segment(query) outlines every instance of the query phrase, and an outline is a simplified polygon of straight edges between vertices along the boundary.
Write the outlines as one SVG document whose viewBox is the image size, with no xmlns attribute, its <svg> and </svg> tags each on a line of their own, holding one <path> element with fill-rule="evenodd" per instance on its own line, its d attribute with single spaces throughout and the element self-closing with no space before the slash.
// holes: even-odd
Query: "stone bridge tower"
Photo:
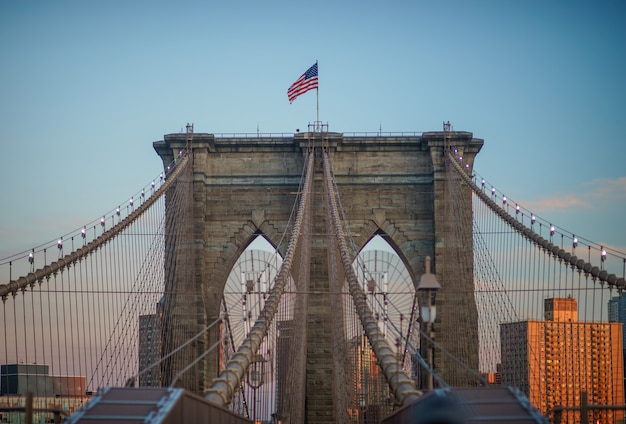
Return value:
<svg viewBox="0 0 626 424">
<path fill-rule="evenodd" d="M 193 149 L 192 192 L 187 199 L 190 217 L 183 248 L 175 255 L 182 255 L 175 269 L 166 269 L 166 278 L 176 287 L 184 287 L 197 295 L 193 302 L 179 306 L 188 334 L 195 334 L 219 316 L 222 293 L 231 269 L 240 255 L 257 234 L 262 234 L 284 253 L 287 245 L 279 245 L 281 235 L 288 222 L 300 182 L 308 140 L 324 137 L 328 141 L 336 182 L 355 242 L 360 250 L 374 235 L 381 235 L 399 255 L 407 267 L 415 285 L 424 271 L 425 256 L 433 257 L 434 272 L 443 287 L 438 296 L 437 340 L 451 353 L 460 358 L 472 369 L 478 370 L 478 344 L 477 313 L 473 292 L 473 276 L 471 194 L 468 189 L 455 194 L 464 214 L 461 220 L 453 214 L 443 152 L 450 146 L 456 147 L 470 167 L 484 142 L 468 132 L 446 132 L 393 136 L 371 135 L 360 136 L 337 133 L 298 133 L 291 136 L 263 136 L 231 137 L 208 134 L 194 134 L 192 145 Z M 307 345 L 307 422 L 332 422 L 332 367 L 330 331 L 329 285 L 327 271 L 326 238 L 313 240 L 311 251 L 310 279 L 313 295 L 309 295 Z M 186 387 L 201 394 L 218 374 L 220 365 L 218 355 L 208 355 L 198 372 L 183 380 Z M 455 367 L 445 356 L 436 354 L 435 361 L 437 371 L 448 384 L 463 386 L 475 384 L 475 378 Z M 186 134 L 169 134 L 153 145 L 166 167 L 185 148 Z M 314 221 L 325 221 L 324 201 L 320 194 L 313 197 Z M 209 338 L 191 346 L 196 355 L 220 338 L 217 329 Z M 321 176 L 319 157 L 315 165 L 317 181 Z M 167 224 L 178 225 L 176 216 Z M 459 232 L 465 236 L 463 243 L 458 236 Z"/>
</svg>

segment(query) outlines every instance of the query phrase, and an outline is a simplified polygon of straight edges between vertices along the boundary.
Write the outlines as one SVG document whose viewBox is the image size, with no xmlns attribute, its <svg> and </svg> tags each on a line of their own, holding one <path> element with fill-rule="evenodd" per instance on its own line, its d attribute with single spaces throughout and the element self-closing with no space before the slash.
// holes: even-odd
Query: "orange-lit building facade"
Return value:
<svg viewBox="0 0 626 424">
<path fill-rule="evenodd" d="M 589 405 L 624 405 L 622 338 L 622 323 L 582 322 L 577 321 L 576 298 L 561 299 L 546 299 L 544 305 L 545 321 L 526 321 L 501 324 L 501 366 L 502 384 L 516 386 L 523 390 L 536 408 L 544 414 L 549 415 L 555 406 L 579 407 L 581 403 L 581 392 L 586 392 Z M 596 410 L 589 412 L 589 422 L 620 423 L 624 416 L 624 411 Z M 581 423 L 579 411 L 568 411 L 563 413 L 561 422 Z"/>
</svg>

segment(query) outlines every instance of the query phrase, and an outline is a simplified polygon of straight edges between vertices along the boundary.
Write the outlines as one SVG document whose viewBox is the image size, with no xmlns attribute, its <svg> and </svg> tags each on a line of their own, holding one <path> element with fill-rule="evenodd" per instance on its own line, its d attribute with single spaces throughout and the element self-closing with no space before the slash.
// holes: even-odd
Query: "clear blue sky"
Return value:
<svg viewBox="0 0 626 424">
<path fill-rule="evenodd" d="M 160 172 L 162 165 L 151 144 L 193 122 L 196 132 L 293 132 L 315 120 L 315 92 L 306 93 L 290 105 L 285 92 L 290 84 L 318 59 L 321 119 L 329 123 L 330 131 L 439 131 L 448 119 L 456 130 L 470 131 L 486 142 L 474 169 L 512 199 L 559 226 L 584 237 L 626 250 L 626 105 L 626 3 L 622 1 L 374 1 L 264 2 L 59 1 L 24 2 L 7 0 L 0 2 L 0 202 L 0 258 L 74 230 L 122 203 Z"/>
</svg>

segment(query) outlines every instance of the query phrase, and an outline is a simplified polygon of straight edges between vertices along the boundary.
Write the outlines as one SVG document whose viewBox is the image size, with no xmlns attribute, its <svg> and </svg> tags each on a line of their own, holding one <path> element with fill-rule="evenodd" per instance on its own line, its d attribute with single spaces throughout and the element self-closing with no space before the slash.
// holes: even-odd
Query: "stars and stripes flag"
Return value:
<svg viewBox="0 0 626 424">
<path fill-rule="evenodd" d="M 305 93 L 310 90 L 318 88 L 318 66 L 317 62 L 312 66 L 293 83 L 289 88 L 287 92 L 289 101 L 291 103 L 300 95 Z"/>
</svg>

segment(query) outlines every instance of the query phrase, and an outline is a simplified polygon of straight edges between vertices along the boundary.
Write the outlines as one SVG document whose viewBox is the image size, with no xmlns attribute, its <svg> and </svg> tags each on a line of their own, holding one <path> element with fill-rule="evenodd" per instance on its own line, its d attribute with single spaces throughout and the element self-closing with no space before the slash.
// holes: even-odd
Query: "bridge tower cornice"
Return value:
<svg viewBox="0 0 626 424">
<path fill-rule="evenodd" d="M 342 144 L 343 138 L 343 134 L 334 132 L 305 132 L 303 133 L 297 133 L 294 137 L 295 142 L 298 143 L 299 147 L 304 151 L 311 147 L 319 148 L 325 146 L 336 151 L 338 145 Z"/>
<path fill-rule="evenodd" d="M 454 131 L 426 132 L 422 134 L 422 140 L 430 149 L 435 170 L 442 170 L 445 156 L 444 151 L 447 149 L 458 149 L 458 154 L 467 156 L 463 162 L 469 161 L 470 165 L 473 165 L 473 160 L 476 154 L 478 154 L 482 148 L 484 143 L 484 139 L 474 138 L 472 132 Z"/>
</svg>

